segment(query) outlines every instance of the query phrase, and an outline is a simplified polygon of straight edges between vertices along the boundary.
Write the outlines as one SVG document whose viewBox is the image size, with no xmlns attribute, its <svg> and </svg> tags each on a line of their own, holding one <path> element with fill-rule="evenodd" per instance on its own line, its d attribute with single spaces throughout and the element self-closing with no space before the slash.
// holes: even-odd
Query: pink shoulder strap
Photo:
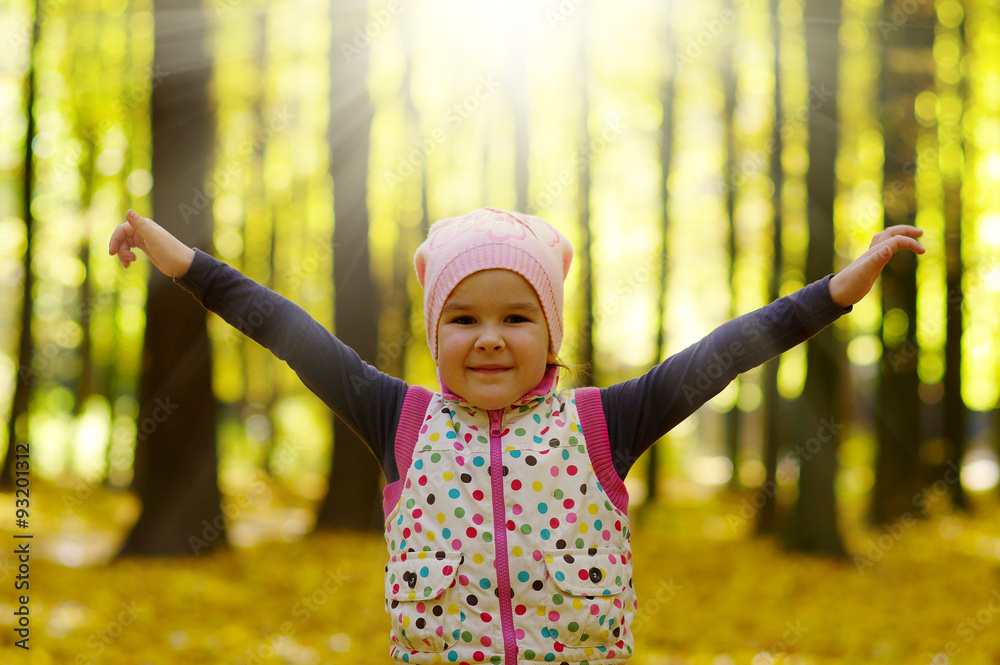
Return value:
<svg viewBox="0 0 1000 665">
<path fill-rule="evenodd" d="M 383 506 L 384 516 L 388 516 L 398 502 L 403 488 L 403 483 L 412 460 L 413 452 L 433 393 L 420 386 L 409 386 L 401 410 L 394 443 L 396 464 L 399 476 L 398 480 L 387 485 L 383 491 Z"/>
<path fill-rule="evenodd" d="M 626 487 L 614 468 L 607 425 L 599 388 L 582 388 L 575 391 L 575 398 L 588 453 L 599 482 L 615 506 L 626 515 L 628 511 L 628 493 Z"/>
</svg>

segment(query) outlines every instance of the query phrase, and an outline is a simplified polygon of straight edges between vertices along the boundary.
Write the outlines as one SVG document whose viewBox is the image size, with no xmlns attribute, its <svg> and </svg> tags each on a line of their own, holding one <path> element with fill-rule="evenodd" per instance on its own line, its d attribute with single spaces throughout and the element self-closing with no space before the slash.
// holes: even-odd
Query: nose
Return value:
<svg viewBox="0 0 1000 665">
<path fill-rule="evenodd" d="M 492 326 L 484 326 L 477 339 L 476 347 L 480 350 L 487 351 L 496 351 L 503 350 L 505 344 L 502 336 L 496 328 Z"/>
</svg>

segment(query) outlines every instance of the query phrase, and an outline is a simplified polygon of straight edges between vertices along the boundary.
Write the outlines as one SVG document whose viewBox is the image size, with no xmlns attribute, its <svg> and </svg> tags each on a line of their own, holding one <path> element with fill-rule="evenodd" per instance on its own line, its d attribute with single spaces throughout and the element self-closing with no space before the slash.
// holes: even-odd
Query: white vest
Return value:
<svg viewBox="0 0 1000 665">
<path fill-rule="evenodd" d="M 631 620 L 637 607 L 633 583 L 626 492 L 611 463 L 606 426 L 597 389 L 556 391 L 554 367 L 535 391 L 505 410 L 481 411 L 453 396 L 411 387 L 404 404 L 395 449 L 401 480 L 386 488 L 386 540 L 390 559 L 385 569 L 386 608 L 392 624 L 390 656 L 398 663 L 495 663 L 505 665 L 533 662 L 608 664 L 626 662 L 632 653 Z"/>
</svg>

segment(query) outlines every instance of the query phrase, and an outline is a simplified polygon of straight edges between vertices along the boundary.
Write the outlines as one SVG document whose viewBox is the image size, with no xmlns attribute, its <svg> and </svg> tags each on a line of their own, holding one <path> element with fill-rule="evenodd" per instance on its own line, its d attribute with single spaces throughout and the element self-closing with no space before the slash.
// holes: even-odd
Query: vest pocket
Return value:
<svg viewBox="0 0 1000 665">
<path fill-rule="evenodd" d="M 568 646 L 596 646 L 613 645 L 621 639 L 623 622 L 626 611 L 622 595 L 630 581 L 631 569 L 625 549 L 604 547 L 585 550 L 550 550 L 544 552 L 548 582 L 546 589 L 546 625 L 549 638 Z"/>
<path fill-rule="evenodd" d="M 458 631 L 460 624 L 460 609 L 447 590 L 454 586 L 458 567 L 462 558 L 461 552 L 437 551 L 420 551 L 393 555 L 385 568 L 386 609 L 391 618 L 392 630 L 395 640 L 407 649 L 429 652 L 442 651 L 455 642 L 454 632 Z"/>
</svg>

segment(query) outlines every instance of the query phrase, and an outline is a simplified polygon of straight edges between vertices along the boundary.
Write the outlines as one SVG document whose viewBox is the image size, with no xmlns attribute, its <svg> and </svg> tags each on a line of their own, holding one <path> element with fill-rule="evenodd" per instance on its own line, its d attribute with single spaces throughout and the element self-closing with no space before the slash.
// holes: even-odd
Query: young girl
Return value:
<svg viewBox="0 0 1000 665">
<path fill-rule="evenodd" d="M 436 222 L 414 256 L 417 276 L 424 289 L 424 317 L 429 348 L 438 367 L 439 393 L 378 373 L 297 306 L 200 251 L 189 248 L 154 223 L 129 210 L 126 223 L 116 227 L 108 248 L 126 267 L 137 258 L 132 248 L 145 250 L 156 267 L 194 295 L 205 306 L 286 361 L 318 396 L 368 444 L 385 473 L 384 511 L 389 560 L 385 568 L 385 606 L 391 618 L 390 655 L 398 663 L 623 663 L 632 655 L 631 622 L 637 607 L 632 577 L 627 494 L 623 480 L 634 462 L 651 444 L 726 386 L 733 378 L 813 336 L 846 312 L 868 292 L 895 250 L 925 251 L 915 239 L 923 232 L 911 226 L 895 226 L 877 234 L 867 252 L 837 275 L 829 276 L 759 310 L 734 319 L 638 378 L 606 388 L 558 389 L 558 354 L 563 337 L 563 284 L 573 253 L 564 235 L 538 217 L 488 208 Z"/>
</svg>

